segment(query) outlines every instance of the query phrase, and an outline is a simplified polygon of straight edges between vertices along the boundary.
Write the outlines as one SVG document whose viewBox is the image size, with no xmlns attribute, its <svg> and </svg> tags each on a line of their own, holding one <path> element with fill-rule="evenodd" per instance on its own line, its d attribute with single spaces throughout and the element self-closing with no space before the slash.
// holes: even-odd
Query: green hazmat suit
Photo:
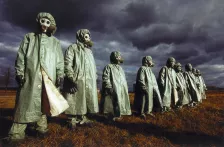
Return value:
<svg viewBox="0 0 224 147">
<path fill-rule="evenodd" d="M 77 37 L 77 41 L 76 43 L 69 46 L 65 53 L 65 73 L 64 90 L 65 94 L 64 95 L 67 100 L 70 107 L 65 111 L 65 114 L 72 115 L 84 115 L 88 113 L 96 113 L 99 111 L 98 100 L 96 79 L 97 81 L 96 66 L 95 61 L 91 49 L 87 47 L 83 40 L 85 34 L 90 34 L 89 30 L 85 29 L 82 29 L 77 32 L 76 37 Z M 74 93 L 70 93 L 70 89 L 73 88 L 71 84 L 68 79 L 72 80 L 72 82 L 77 84 L 77 91 Z"/>
<path fill-rule="evenodd" d="M 192 66 L 189 62 L 188 65 L 187 63 L 185 67 L 186 71 L 184 73 L 184 77 L 186 81 L 187 88 L 189 93 L 190 99 L 191 97 L 192 102 L 196 103 L 200 101 L 201 97 L 200 99 L 200 95 L 199 92 L 197 88 L 196 78 L 193 72 L 192 71 Z"/>
<path fill-rule="evenodd" d="M 151 114 L 156 100 L 158 106 L 159 103 L 159 107 L 162 108 L 163 106 L 160 94 L 157 83 L 156 78 L 154 74 L 151 69 L 151 68 L 153 65 L 154 64 L 149 65 L 150 60 L 152 63 L 152 59 L 151 56 L 144 56 L 142 60 L 142 65 L 139 69 L 137 73 L 136 81 L 135 94 L 134 105 L 135 111 L 136 109 L 138 113 L 143 115 L 144 114 Z M 153 99 L 156 98 L 155 100 Z"/>
<path fill-rule="evenodd" d="M 169 109 L 171 106 L 171 102 L 174 101 L 174 106 L 176 101 L 177 102 L 176 79 L 176 73 L 174 69 L 173 68 L 175 63 L 175 59 L 171 57 L 167 60 L 167 65 L 161 68 L 161 69 L 159 73 L 158 80 L 157 79 L 160 92 L 163 103 L 163 107 Z"/>
<path fill-rule="evenodd" d="M 182 106 L 183 105 L 189 104 L 191 101 L 187 88 L 186 82 L 184 76 L 182 72 L 182 68 L 180 67 L 182 67 L 180 63 L 178 63 L 175 65 L 176 75 L 176 79 L 178 96 L 179 102 L 178 100 L 178 105 Z"/>
<path fill-rule="evenodd" d="M 197 77 L 196 75 L 197 83 L 198 81 L 199 85 L 198 89 L 200 94 L 201 94 L 201 98 L 203 99 L 207 99 L 206 98 L 205 90 L 207 90 L 205 82 L 201 74 L 200 70 L 196 69 L 196 73 Z"/>
<path fill-rule="evenodd" d="M 102 94 L 101 105 L 103 113 L 108 114 L 112 114 L 116 117 L 120 117 L 122 115 L 131 115 L 131 111 L 130 102 L 129 98 L 127 80 L 126 82 L 125 74 L 122 68 L 119 64 L 120 64 L 119 59 L 121 59 L 120 54 L 120 53 L 116 51 L 111 53 L 110 58 L 111 63 L 106 66 L 105 67 L 103 71 L 102 80 Z M 112 91 L 111 93 L 107 93 L 107 89 L 111 89 Z"/>
<path fill-rule="evenodd" d="M 61 47 L 59 40 L 54 37 L 52 33 L 41 33 L 39 29 L 39 31 L 35 33 L 30 33 L 26 34 L 20 45 L 17 55 L 15 65 L 16 75 L 24 78 L 25 82 L 22 87 L 19 88 L 17 92 L 14 119 L 14 123 L 9 133 L 11 135 L 11 139 L 21 139 L 25 137 L 26 123 L 34 122 L 38 122 L 37 125 L 43 127 L 46 131 L 47 127 L 47 121 L 46 116 L 43 116 L 44 113 L 42 111 L 43 105 L 42 103 L 43 97 L 42 93 L 44 88 L 42 76 L 40 68 L 44 69 L 48 76 L 51 81 L 55 83 L 57 78 L 64 76 L 64 62 L 63 55 Z M 37 18 L 37 22 L 42 17 L 48 18 L 51 22 L 51 26 L 56 28 L 56 24 L 52 15 L 48 13 L 39 13 Z"/>
</svg>

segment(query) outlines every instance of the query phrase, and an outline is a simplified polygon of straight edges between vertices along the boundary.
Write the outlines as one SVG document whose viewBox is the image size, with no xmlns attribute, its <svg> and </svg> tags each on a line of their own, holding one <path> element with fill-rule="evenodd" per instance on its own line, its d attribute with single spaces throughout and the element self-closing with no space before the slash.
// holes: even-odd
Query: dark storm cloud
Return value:
<svg viewBox="0 0 224 147">
<path fill-rule="evenodd" d="M 126 36 L 133 44 L 135 46 L 141 50 L 144 50 L 148 48 L 148 47 L 155 46 L 161 43 L 172 44 L 170 43 L 180 44 L 184 43 L 193 42 L 200 43 L 204 41 L 207 41 L 208 39 L 206 32 L 204 32 L 197 30 L 193 29 L 192 26 L 188 25 L 172 24 L 153 24 L 146 28 L 144 27 L 133 31 L 135 32 L 131 32 Z"/>
<path fill-rule="evenodd" d="M 8 51 L 1 49 L 0 52 L 0 58 L 5 58 L 12 59 L 12 62 L 14 60 L 16 56 L 15 51 Z M 10 61 L 10 63 L 11 63 L 11 62 Z"/>
<path fill-rule="evenodd" d="M 194 63 L 195 65 L 199 65 L 203 63 L 205 63 L 210 60 L 210 56 L 206 55 L 208 54 L 200 53 L 200 49 L 196 45 L 191 43 L 192 44 L 186 44 L 176 45 L 173 50 L 174 51 L 172 51 L 168 54 L 167 55 L 171 57 L 171 56 L 175 58 L 177 62 L 180 62 L 181 64 Z"/>
<path fill-rule="evenodd" d="M 158 17 L 156 15 L 155 8 L 152 4 L 148 3 L 145 3 L 145 1 L 140 1 L 137 3 L 131 2 L 122 10 L 123 14 L 122 16 L 123 18 L 120 23 L 121 23 L 118 27 L 120 28 L 118 29 L 130 30 L 138 28 L 142 26 L 147 26 L 152 23 L 156 21 L 157 21 Z"/>
<path fill-rule="evenodd" d="M 188 59 L 188 61 L 187 59 L 185 63 L 190 63 L 194 66 L 195 64 L 195 66 L 198 65 L 205 63 L 211 60 L 212 59 L 208 56 L 205 56 L 201 55 L 203 56 L 199 56 L 191 58 Z"/>
<path fill-rule="evenodd" d="M 183 24 L 171 22 L 172 16 L 167 17 L 166 14 L 162 13 L 160 9 L 156 9 L 158 4 L 151 1 L 144 1 L 138 2 L 135 1 L 127 3 L 124 8 L 120 9 L 114 9 L 109 6 L 115 3 L 119 3 L 119 1 L 111 1 L 107 0 L 102 1 L 98 0 L 93 3 L 88 3 L 90 2 L 86 0 L 82 1 L 71 1 L 71 0 L 63 2 L 59 0 L 49 1 L 44 1 L 44 0 L 32 2 L 28 0 L 18 1 L 8 1 L 4 0 L 5 10 L 6 19 L 16 25 L 21 26 L 25 28 L 30 28 L 35 26 L 35 19 L 38 12 L 42 11 L 46 11 L 51 13 L 55 18 L 58 25 L 58 28 L 62 30 L 67 29 L 75 29 L 85 27 L 91 30 L 99 32 L 113 30 L 116 28 L 129 40 L 139 49 L 145 50 L 146 48 L 157 45 L 161 43 L 165 43 L 169 44 L 172 43 L 179 44 L 187 42 L 201 42 L 207 40 L 207 32 L 199 28 L 193 27 L 193 23 L 187 21 L 182 23 Z M 17 12 L 18 8 L 23 8 L 18 11 Z"/>
<path fill-rule="evenodd" d="M 224 50 L 224 39 L 222 38 L 218 38 L 216 39 L 211 40 L 206 44 L 205 49 L 205 50 L 208 54 L 209 53 L 219 52 Z"/>
<path fill-rule="evenodd" d="M 189 45 L 190 46 L 186 46 L 188 47 L 183 49 L 183 45 L 182 47 L 176 47 L 174 51 L 170 53 L 169 52 L 169 56 L 171 56 L 175 57 L 176 60 L 180 60 L 182 61 L 188 59 L 190 57 L 197 56 L 199 55 L 199 51 L 196 50 L 198 49 L 193 48 Z"/>
<path fill-rule="evenodd" d="M 175 6 L 183 7 L 187 4 L 176 0 L 173 5 L 167 6 L 160 2 L 150 1 L 133 1 L 128 3 L 122 8 L 110 7 L 115 4 L 119 5 L 119 1 L 115 1 L 103 0 L 105 1 L 95 0 L 93 4 L 86 0 L 82 1 L 68 0 L 69 1 L 53 0 L 48 1 L 42 0 L 33 2 L 28 0 L 18 1 L 3 0 L 4 2 L 4 10 L 5 18 L 16 25 L 26 28 L 34 27 L 36 15 L 41 11 L 51 12 L 56 19 L 59 29 L 63 30 L 66 29 L 76 29 L 81 27 L 85 27 L 98 32 L 113 30 L 116 28 L 139 49 L 145 49 L 148 47 L 157 45 L 161 43 L 165 43 L 169 44 L 172 43 L 179 44 L 187 42 L 200 42 L 207 41 L 208 37 L 208 33 L 203 26 L 197 27 L 194 22 L 190 21 L 189 20 L 190 15 L 183 15 L 184 20 L 175 20 L 171 10 L 175 11 Z M 175 13 L 184 13 L 180 9 Z M 166 12 L 171 12 L 170 16 Z M 166 0 L 162 2 L 166 4 Z M 190 7 L 188 11 L 192 11 Z M 169 10 L 165 11 L 165 10 L 169 8 Z M 124 31 L 128 29 L 128 32 Z M 194 2 L 191 1 L 190 4 Z"/>
<path fill-rule="evenodd" d="M 5 68 L 9 65 L 13 65 L 15 59 L 19 44 L 25 34 L 36 29 L 36 15 L 40 12 L 48 12 L 52 14 L 56 20 L 58 30 L 55 35 L 61 42 L 63 50 L 76 41 L 75 35 L 76 31 L 81 28 L 88 28 L 91 32 L 91 36 L 94 42 L 93 52 L 95 57 L 98 71 L 99 79 L 101 79 L 102 71 L 105 65 L 109 63 L 109 56 L 111 52 L 117 50 L 121 52 L 125 60 L 124 64 L 122 65 L 125 70 L 130 87 L 135 80 L 135 75 L 141 63 L 141 58 L 147 55 L 151 55 L 155 63 L 154 70 L 156 78 L 161 67 L 165 65 L 167 58 L 173 56 L 179 62 L 184 65 L 187 63 L 192 63 L 194 67 L 201 69 L 208 85 L 215 85 L 224 87 L 223 78 L 222 71 L 219 69 L 223 67 L 224 41 L 224 33 L 223 29 L 224 23 L 224 15 L 223 11 L 224 5 L 224 0 L 215 0 L 211 1 L 201 0 L 190 0 L 186 1 L 180 0 L 124 0 L 92 0 L 94 1 L 84 0 L 80 1 L 76 0 L 68 0 L 64 1 L 60 0 L 40 0 L 36 1 L 24 0 L 0 0 L 0 55 L 1 62 L 0 66 Z"/>
<path fill-rule="evenodd" d="M 3 0 L 4 4 L 3 10 L 4 14 L 6 20 L 11 22 L 16 25 L 26 28 L 33 29 L 35 25 L 35 18 L 39 12 L 49 12 L 55 17 L 58 28 L 67 30 L 76 28 L 85 27 L 90 28 L 94 30 L 101 31 L 105 29 L 105 23 L 107 18 L 106 15 L 107 11 L 104 11 L 104 6 L 109 4 L 114 1 L 106 0 L 94 0 L 94 2 L 90 2 L 89 0 L 81 0 L 83 1 L 75 0 L 69 0 L 65 1 L 57 0 L 47 0 L 49 1 L 43 0 L 34 1 L 26 0 L 17 0 L 13 1 L 7 0 Z"/>
</svg>

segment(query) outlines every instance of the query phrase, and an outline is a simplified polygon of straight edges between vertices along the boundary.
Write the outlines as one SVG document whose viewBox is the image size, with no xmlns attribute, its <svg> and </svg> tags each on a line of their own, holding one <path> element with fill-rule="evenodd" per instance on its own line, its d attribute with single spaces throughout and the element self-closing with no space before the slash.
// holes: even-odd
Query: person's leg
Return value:
<svg viewBox="0 0 224 147">
<path fill-rule="evenodd" d="M 76 128 L 76 124 L 78 124 L 81 120 L 82 119 L 78 119 L 77 116 L 78 115 L 68 115 L 68 127 L 70 130 L 74 130 Z"/>
<path fill-rule="evenodd" d="M 86 115 L 81 115 L 81 119 L 80 124 L 82 125 L 83 124 L 87 124 L 92 123 L 92 121 L 88 119 Z"/>
<path fill-rule="evenodd" d="M 9 139 L 12 140 L 18 140 L 25 139 L 25 130 L 27 126 L 27 124 L 15 123 L 14 122 L 8 134 L 9 135 Z"/>
<path fill-rule="evenodd" d="M 147 111 L 146 100 L 146 96 L 144 95 L 142 95 L 141 107 L 140 111 L 141 109 L 140 116 L 141 118 L 146 119 L 145 111 L 146 112 Z"/>
<path fill-rule="evenodd" d="M 174 108 L 178 109 L 181 109 L 182 107 L 183 102 L 184 92 L 181 90 L 179 90 L 178 93 L 178 102 L 176 103 L 176 107 Z"/>
<path fill-rule="evenodd" d="M 114 114 L 113 121 L 117 121 L 123 119 L 121 117 L 120 110 L 117 97 L 114 96 L 113 99 L 113 104 Z"/>
<path fill-rule="evenodd" d="M 46 115 L 42 115 L 41 117 L 37 122 L 37 128 L 36 129 L 39 133 L 44 134 L 48 132 L 47 115 L 46 117 Z"/>
<path fill-rule="evenodd" d="M 170 100 L 170 105 L 168 106 L 166 106 L 166 111 L 168 111 L 168 112 L 173 110 L 171 109 L 173 108 L 170 108 L 175 106 L 175 99 L 173 90 L 171 90 L 170 93 L 169 100 L 170 98 L 169 102 Z"/>
<path fill-rule="evenodd" d="M 148 115 L 152 117 L 156 117 L 155 116 L 152 111 L 153 111 L 153 103 L 154 105 L 153 97 L 153 93 L 150 93 L 147 97 L 146 101 L 147 111 L 146 110 L 147 114 Z"/>
</svg>

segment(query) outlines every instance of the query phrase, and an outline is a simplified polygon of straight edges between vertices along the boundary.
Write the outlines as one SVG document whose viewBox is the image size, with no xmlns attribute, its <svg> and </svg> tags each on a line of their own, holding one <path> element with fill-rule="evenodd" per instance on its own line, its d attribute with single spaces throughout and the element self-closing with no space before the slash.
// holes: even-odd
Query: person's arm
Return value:
<svg viewBox="0 0 224 147">
<path fill-rule="evenodd" d="M 158 82 L 159 86 L 160 86 L 164 87 L 165 85 L 165 76 L 166 70 L 164 66 L 160 71 L 159 74 L 159 78 L 158 76 L 159 80 L 158 78 L 159 84 Z"/>
<path fill-rule="evenodd" d="M 57 50 L 57 58 L 56 71 L 57 77 L 64 77 L 64 58 L 61 46 L 59 42 L 58 41 Z"/>
<path fill-rule="evenodd" d="M 140 88 L 143 92 L 146 92 L 147 88 L 146 89 L 145 77 L 146 79 L 145 75 L 145 71 L 144 68 L 140 68 L 138 72 L 139 75 L 137 83 L 138 81 Z"/>
<path fill-rule="evenodd" d="M 103 71 L 102 78 L 103 85 L 105 89 L 106 94 L 108 94 L 112 95 L 113 91 L 113 87 L 111 81 L 111 69 L 108 64 L 104 69 Z"/>
<path fill-rule="evenodd" d="M 19 50 L 18 50 L 16 59 L 15 63 L 16 79 L 16 80 L 19 85 L 19 86 L 23 86 L 23 85 L 25 82 L 25 59 L 26 53 L 29 43 L 29 39 L 28 35 L 25 35 L 25 36 L 20 45 Z"/>
<path fill-rule="evenodd" d="M 202 76 L 201 77 L 203 84 L 204 91 L 205 90 L 207 90 L 207 88 L 204 80 Z"/>
<path fill-rule="evenodd" d="M 75 82 L 76 79 L 74 78 L 77 77 L 73 74 L 75 74 L 73 70 L 73 63 L 75 59 L 74 58 L 74 50 L 72 46 L 69 46 L 67 50 L 65 51 L 64 64 L 64 68 L 65 76 L 70 80 L 73 82 Z"/>
<path fill-rule="evenodd" d="M 64 77 L 64 59 L 63 54 L 60 43 L 58 40 L 57 49 L 57 58 L 56 63 L 57 61 L 56 66 L 56 79 L 57 77 L 56 82 L 56 86 L 58 87 L 62 84 Z"/>
<path fill-rule="evenodd" d="M 189 81 L 189 79 L 187 74 L 186 71 L 183 75 L 186 83 L 186 87 L 189 91 L 190 90 Z"/>
<path fill-rule="evenodd" d="M 176 83 L 177 91 L 183 90 L 181 88 L 181 84 L 179 79 L 177 74 L 176 79 Z"/>
</svg>

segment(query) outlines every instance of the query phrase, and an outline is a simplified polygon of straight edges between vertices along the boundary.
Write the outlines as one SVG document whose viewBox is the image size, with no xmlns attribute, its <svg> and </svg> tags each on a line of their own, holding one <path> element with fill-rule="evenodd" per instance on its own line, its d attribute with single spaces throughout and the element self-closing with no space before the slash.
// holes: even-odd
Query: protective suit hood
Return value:
<svg viewBox="0 0 224 147">
<path fill-rule="evenodd" d="M 201 73 L 199 69 L 196 69 L 196 74 L 200 76 L 201 76 Z"/>
<path fill-rule="evenodd" d="M 195 76 L 197 76 L 196 69 L 197 68 L 192 68 L 192 71 Z"/>
<path fill-rule="evenodd" d="M 37 15 L 36 20 L 39 25 L 39 20 L 42 18 L 48 18 L 49 19 L 51 23 L 49 29 L 51 29 L 51 34 L 54 34 L 56 32 L 57 26 L 56 28 L 56 23 L 54 17 L 49 13 L 45 12 L 41 12 Z"/>
<path fill-rule="evenodd" d="M 185 65 L 185 70 L 188 71 L 192 71 L 192 65 L 189 63 Z"/>
<path fill-rule="evenodd" d="M 142 65 L 145 66 L 149 66 L 148 63 L 150 60 L 152 64 L 150 67 L 153 67 L 154 66 L 154 62 L 152 61 L 152 57 L 150 56 L 146 56 L 142 58 Z"/>
<path fill-rule="evenodd" d="M 176 67 L 180 67 L 178 66 L 182 67 L 181 63 L 177 62 L 179 63 L 176 63 Z"/>
<path fill-rule="evenodd" d="M 175 64 L 176 61 L 175 58 L 171 57 L 169 57 L 166 63 L 167 68 L 168 67 L 172 67 L 173 68 Z"/>
<path fill-rule="evenodd" d="M 81 29 L 77 31 L 76 35 L 77 43 L 80 43 L 84 45 L 89 48 L 91 48 L 93 45 L 93 43 L 90 39 L 90 35 L 91 37 L 90 31 L 87 29 Z M 85 37 L 87 37 L 84 35 L 88 34 L 88 39 L 87 41 Z"/>
<path fill-rule="evenodd" d="M 175 65 L 175 71 L 178 72 L 182 72 L 182 67 L 181 63 L 177 62 Z"/>
<path fill-rule="evenodd" d="M 113 64 L 118 64 L 123 63 L 123 58 L 121 58 L 121 53 L 117 51 L 115 51 L 111 53 L 110 58 L 110 62 Z"/>
<path fill-rule="evenodd" d="M 167 60 L 167 64 L 169 64 L 171 62 L 176 62 L 176 61 L 173 57 L 169 57 Z"/>
</svg>

